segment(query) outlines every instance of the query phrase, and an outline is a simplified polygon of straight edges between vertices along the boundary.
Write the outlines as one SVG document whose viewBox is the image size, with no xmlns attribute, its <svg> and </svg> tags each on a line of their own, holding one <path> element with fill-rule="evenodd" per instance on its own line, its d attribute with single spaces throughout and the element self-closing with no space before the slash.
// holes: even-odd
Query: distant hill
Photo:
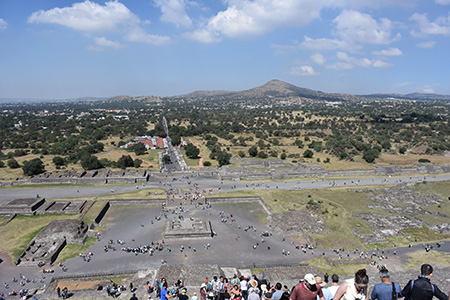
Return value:
<svg viewBox="0 0 450 300">
<path fill-rule="evenodd" d="M 450 95 L 443 95 L 428 93 L 416 93 L 402 94 L 398 94 L 392 93 L 394 94 L 378 94 L 360 95 L 363 97 L 369 98 L 394 99 L 415 100 L 420 100 L 441 101 L 450 101 Z"/>
<path fill-rule="evenodd" d="M 272 80 L 263 85 L 251 89 L 240 91 L 196 91 L 192 93 L 177 96 L 174 98 L 209 98 L 213 100 L 216 98 L 225 99 L 223 98 L 246 99 L 250 99 L 270 97 L 282 98 L 285 97 L 297 97 L 311 99 L 316 99 L 332 101 L 339 101 L 358 100 L 363 98 L 361 97 L 348 94 L 330 93 L 326 93 L 296 86 L 279 80 Z"/>
</svg>

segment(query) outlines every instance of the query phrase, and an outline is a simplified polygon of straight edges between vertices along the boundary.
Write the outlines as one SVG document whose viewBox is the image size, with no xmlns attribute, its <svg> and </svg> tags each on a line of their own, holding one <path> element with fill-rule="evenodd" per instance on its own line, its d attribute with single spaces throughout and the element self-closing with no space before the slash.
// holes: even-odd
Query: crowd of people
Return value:
<svg viewBox="0 0 450 300">
<path fill-rule="evenodd" d="M 339 282 L 339 276 L 333 273 L 330 283 L 328 274 L 324 274 L 324 280 L 319 276 L 309 273 L 296 285 L 289 287 L 278 282 L 271 286 L 267 279 L 259 279 L 254 275 L 248 277 L 235 275 L 230 279 L 223 276 L 214 276 L 210 281 L 207 277 L 202 284 L 198 293 L 192 292 L 190 299 L 187 293 L 187 289 L 183 286 L 183 282 L 179 280 L 169 287 L 165 278 L 156 281 L 153 287 L 148 281 L 146 287 L 149 299 L 160 298 L 160 300 L 275 300 L 396 300 L 403 297 L 407 300 L 431 300 L 434 296 L 440 300 L 450 300 L 449 296 L 440 290 L 431 280 L 434 268 L 428 264 L 423 264 L 420 269 L 420 274 L 417 279 L 410 280 L 402 289 L 399 283 L 391 280 L 389 270 L 384 266 L 379 267 L 380 283 L 376 283 L 371 290 L 369 283 L 369 277 L 365 269 L 358 270 L 352 278 Z M 130 300 L 138 300 L 135 294 Z"/>
</svg>

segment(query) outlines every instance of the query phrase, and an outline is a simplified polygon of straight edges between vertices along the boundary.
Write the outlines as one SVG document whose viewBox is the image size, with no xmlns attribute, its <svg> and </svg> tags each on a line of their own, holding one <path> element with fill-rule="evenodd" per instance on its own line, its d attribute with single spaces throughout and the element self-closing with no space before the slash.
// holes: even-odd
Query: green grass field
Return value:
<svg viewBox="0 0 450 300">
<path fill-rule="evenodd" d="M 36 215 L 34 216 L 18 216 L 4 226 L 0 227 L 0 240 L 2 241 L 0 244 L 0 251 L 6 253 L 11 256 L 14 261 L 20 256 L 25 249 L 28 243 L 48 224 L 53 220 L 62 219 L 76 219 L 79 215 Z"/>
<path fill-rule="evenodd" d="M 62 263 L 71 258 L 78 256 L 79 254 L 84 252 L 88 250 L 90 246 L 94 244 L 97 240 L 98 239 L 92 237 L 88 237 L 85 243 L 85 245 L 71 244 L 66 245 L 59 255 L 56 261 L 57 264 Z"/>
</svg>

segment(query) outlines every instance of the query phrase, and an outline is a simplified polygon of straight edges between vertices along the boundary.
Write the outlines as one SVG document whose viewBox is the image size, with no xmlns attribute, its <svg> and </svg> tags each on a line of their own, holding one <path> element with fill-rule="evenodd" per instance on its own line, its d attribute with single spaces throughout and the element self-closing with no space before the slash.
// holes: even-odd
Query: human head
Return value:
<svg viewBox="0 0 450 300">
<path fill-rule="evenodd" d="M 421 275 L 426 276 L 430 276 L 433 272 L 433 267 L 431 265 L 427 264 L 423 264 L 421 267 Z"/>
<path fill-rule="evenodd" d="M 381 278 L 390 278 L 390 276 L 389 272 L 387 268 L 383 266 L 382 268 L 381 266 L 379 273 Z"/>
<path fill-rule="evenodd" d="M 333 274 L 331 278 L 333 283 L 338 283 L 339 281 L 339 276 L 337 274 Z"/>
<path fill-rule="evenodd" d="M 275 289 L 277 290 L 281 290 L 282 286 L 281 283 L 277 282 L 275 285 Z"/>
<path fill-rule="evenodd" d="M 367 287 L 369 280 L 368 276 L 365 269 L 359 269 L 355 274 L 355 286 L 359 294 L 360 293 L 367 289 Z"/>
<path fill-rule="evenodd" d="M 319 276 L 315 276 L 315 280 L 317 284 L 318 284 L 322 287 L 323 287 L 327 284 L 324 282 L 323 282 L 321 277 Z"/>
<path fill-rule="evenodd" d="M 315 285 L 316 283 L 316 279 L 315 281 L 314 275 L 313 275 L 309 273 L 304 276 L 304 281 L 310 284 L 311 285 Z"/>
<path fill-rule="evenodd" d="M 162 285 L 164 289 L 165 287 L 167 289 L 168 286 L 166 281 L 164 281 Z"/>
</svg>

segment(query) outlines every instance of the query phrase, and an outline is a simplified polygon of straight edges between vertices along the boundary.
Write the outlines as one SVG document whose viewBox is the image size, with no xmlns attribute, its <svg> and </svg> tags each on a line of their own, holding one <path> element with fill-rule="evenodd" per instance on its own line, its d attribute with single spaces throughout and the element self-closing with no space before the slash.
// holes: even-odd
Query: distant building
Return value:
<svg viewBox="0 0 450 300">
<path fill-rule="evenodd" d="M 143 137 L 137 137 L 134 142 L 131 142 L 120 147 L 125 149 L 134 145 L 138 143 L 141 143 L 145 145 L 146 149 L 164 149 L 168 147 L 168 143 L 166 138 L 142 136 Z"/>
</svg>

